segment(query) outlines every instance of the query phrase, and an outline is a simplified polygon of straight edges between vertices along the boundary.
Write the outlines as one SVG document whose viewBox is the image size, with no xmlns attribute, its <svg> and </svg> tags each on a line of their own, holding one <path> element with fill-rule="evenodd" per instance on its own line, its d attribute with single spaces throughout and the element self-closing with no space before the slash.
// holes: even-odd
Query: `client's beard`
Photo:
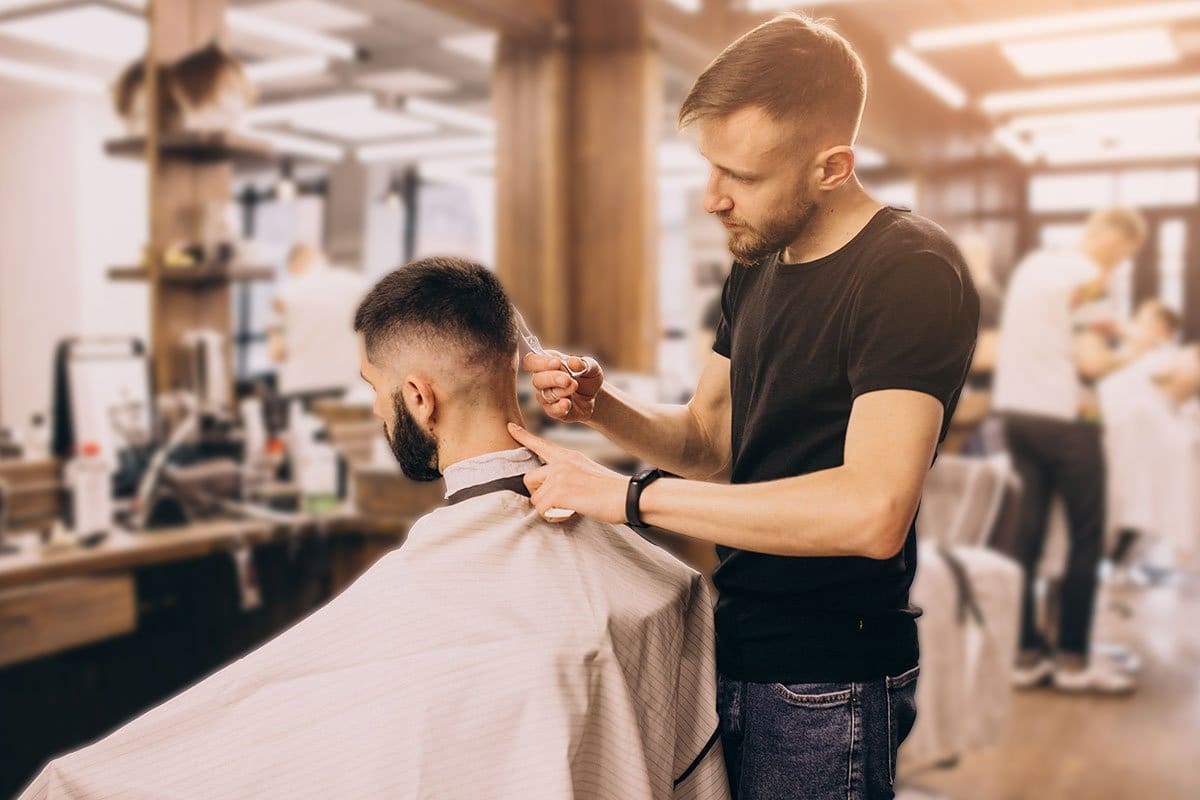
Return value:
<svg viewBox="0 0 1200 800">
<path fill-rule="evenodd" d="M 420 427 L 407 408 L 399 391 L 393 395 L 394 411 L 393 433 L 388 434 L 385 425 L 385 434 L 393 453 L 404 475 L 413 481 L 430 482 L 443 477 L 438 469 L 438 451 L 436 439 Z"/>
<path fill-rule="evenodd" d="M 796 241 L 809 225 L 818 210 L 817 203 L 810 201 L 801 201 L 787 217 L 770 220 L 764 224 L 762 230 L 752 228 L 747 225 L 742 231 L 733 231 L 729 233 L 727 244 L 731 253 L 740 263 L 750 266 L 758 266 Z M 743 225 L 735 220 L 728 220 Z"/>
</svg>

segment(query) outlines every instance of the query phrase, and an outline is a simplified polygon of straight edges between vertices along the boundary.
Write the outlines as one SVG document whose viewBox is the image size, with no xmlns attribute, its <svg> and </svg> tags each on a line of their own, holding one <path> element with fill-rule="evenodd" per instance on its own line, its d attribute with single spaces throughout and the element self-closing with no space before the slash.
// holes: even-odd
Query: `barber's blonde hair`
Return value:
<svg viewBox="0 0 1200 800">
<path fill-rule="evenodd" d="M 867 79 L 862 61 L 847 40 L 826 23 L 795 13 L 784 13 L 754 28 L 729 45 L 698 77 L 682 105 L 677 120 L 682 129 L 701 119 L 724 117 L 745 107 L 760 107 L 774 120 L 794 119 L 803 123 L 810 133 L 834 133 L 850 145 L 857 134 L 865 102 Z"/>
<path fill-rule="evenodd" d="M 1087 231 L 1095 231 L 1106 228 L 1117 231 L 1131 242 L 1140 246 L 1146 239 L 1148 227 L 1145 219 L 1142 214 L 1133 208 L 1117 206 L 1096 210 L 1089 218 L 1087 224 Z"/>
</svg>

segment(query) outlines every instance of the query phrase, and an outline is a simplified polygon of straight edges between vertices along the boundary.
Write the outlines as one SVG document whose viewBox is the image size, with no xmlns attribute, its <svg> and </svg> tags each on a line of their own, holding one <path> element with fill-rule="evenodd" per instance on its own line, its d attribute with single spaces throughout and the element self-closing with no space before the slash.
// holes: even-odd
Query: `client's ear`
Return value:
<svg viewBox="0 0 1200 800">
<path fill-rule="evenodd" d="M 432 384 L 422 376 L 415 374 L 409 374 L 402 389 L 404 398 L 413 417 L 422 427 L 429 429 L 436 418 L 437 409 Z"/>
</svg>

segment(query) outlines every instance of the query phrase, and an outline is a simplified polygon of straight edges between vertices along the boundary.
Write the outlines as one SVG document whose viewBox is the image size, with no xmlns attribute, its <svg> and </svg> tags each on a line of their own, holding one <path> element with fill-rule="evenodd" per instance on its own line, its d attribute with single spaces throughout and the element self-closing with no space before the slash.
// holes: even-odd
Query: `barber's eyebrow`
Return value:
<svg viewBox="0 0 1200 800">
<path fill-rule="evenodd" d="M 753 179 L 758 177 L 755 173 L 739 171 L 711 160 L 705 157 L 714 168 L 726 174 L 735 178 L 746 179 Z"/>
</svg>

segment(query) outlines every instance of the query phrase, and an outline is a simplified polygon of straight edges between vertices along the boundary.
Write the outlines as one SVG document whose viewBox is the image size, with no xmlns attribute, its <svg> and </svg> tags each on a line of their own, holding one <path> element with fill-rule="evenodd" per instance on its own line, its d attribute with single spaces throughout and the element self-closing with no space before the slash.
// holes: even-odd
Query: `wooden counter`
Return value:
<svg viewBox="0 0 1200 800">
<path fill-rule="evenodd" d="M 167 562 L 200 557 L 239 546 L 260 544 L 322 528 L 331 535 L 359 534 L 375 538 L 384 538 L 398 544 L 403 539 L 412 520 L 398 517 L 383 518 L 344 513 L 318 520 L 310 519 L 297 526 L 254 520 L 213 521 L 141 533 L 115 532 L 97 546 L 88 549 L 78 548 L 62 551 L 45 551 L 39 546 L 23 548 L 21 552 L 0 557 L 0 590 L 52 580 L 121 571 Z"/>
</svg>

